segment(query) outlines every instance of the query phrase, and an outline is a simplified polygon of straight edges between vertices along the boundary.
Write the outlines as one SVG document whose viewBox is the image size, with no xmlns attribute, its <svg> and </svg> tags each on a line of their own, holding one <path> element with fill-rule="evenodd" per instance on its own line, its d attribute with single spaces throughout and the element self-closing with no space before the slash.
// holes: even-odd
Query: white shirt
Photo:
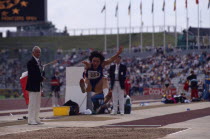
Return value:
<svg viewBox="0 0 210 139">
<path fill-rule="evenodd" d="M 38 58 L 37 58 L 33 55 L 32 55 L 35 59 L 38 64 L 40 71 L 42 70 L 41 64 Z"/>
<path fill-rule="evenodd" d="M 116 64 L 115 71 L 115 80 L 120 80 L 118 79 L 119 71 L 119 65 L 121 64 Z"/>
<path fill-rule="evenodd" d="M 38 64 L 40 64 L 39 61 L 38 57 L 37 59 L 33 54 L 32 56 L 34 57 Z"/>
</svg>

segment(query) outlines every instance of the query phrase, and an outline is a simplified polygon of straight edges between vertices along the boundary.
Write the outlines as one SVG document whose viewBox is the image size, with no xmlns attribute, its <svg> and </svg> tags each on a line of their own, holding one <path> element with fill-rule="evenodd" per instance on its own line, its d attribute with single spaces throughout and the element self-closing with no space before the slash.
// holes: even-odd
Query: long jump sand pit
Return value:
<svg viewBox="0 0 210 139">
<path fill-rule="evenodd" d="M 106 139 L 119 139 L 117 138 L 124 139 L 141 139 L 139 138 L 146 139 L 154 139 L 163 137 L 169 134 L 184 130 L 183 128 L 133 128 L 108 128 L 104 127 L 90 128 L 68 128 L 64 127 L 66 128 L 55 128 L 45 129 L 34 131 L 30 131 L 21 133 L 5 135 L 4 136 L 0 136 L 0 139 L 59 139 L 57 138 L 64 139 L 91 139 L 95 138 Z"/>
</svg>

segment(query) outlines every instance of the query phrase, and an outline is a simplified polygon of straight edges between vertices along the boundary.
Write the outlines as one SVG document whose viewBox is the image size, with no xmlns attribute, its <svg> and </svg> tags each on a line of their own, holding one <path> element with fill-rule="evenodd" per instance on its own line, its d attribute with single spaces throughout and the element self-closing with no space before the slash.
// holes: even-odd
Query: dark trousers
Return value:
<svg viewBox="0 0 210 139">
<path fill-rule="evenodd" d="M 101 104 L 102 106 L 104 98 L 104 94 L 102 93 L 99 94 L 96 94 L 91 97 L 92 103 L 93 101 L 94 108 L 93 109 L 95 110 L 100 107 Z"/>
</svg>

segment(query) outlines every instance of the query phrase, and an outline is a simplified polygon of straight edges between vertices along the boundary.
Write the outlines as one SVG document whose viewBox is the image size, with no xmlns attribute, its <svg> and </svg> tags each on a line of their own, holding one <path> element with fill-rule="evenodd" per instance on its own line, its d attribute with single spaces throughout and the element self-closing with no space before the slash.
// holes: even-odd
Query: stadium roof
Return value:
<svg viewBox="0 0 210 139">
<path fill-rule="evenodd" d="M 199 28 L 200 32 L 199 30 L 200 33 L 200 36 L 210 36 L 210 28 Z M 193 35 L 197 36 L 198 32 L 198 28 L 192 27 L 190 27 L 188 31 L 192 33 Z"/>
</svg>

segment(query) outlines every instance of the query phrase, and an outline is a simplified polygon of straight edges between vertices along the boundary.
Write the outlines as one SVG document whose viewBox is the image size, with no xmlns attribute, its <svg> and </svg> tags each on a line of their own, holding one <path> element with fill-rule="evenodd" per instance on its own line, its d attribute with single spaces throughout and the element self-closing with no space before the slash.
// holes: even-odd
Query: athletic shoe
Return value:
<svg viewBox="0 0 210 139">
<path fill-rule="evenodd" d="M 38 126 L 39 125 L 45 124 L 42 122 L 37 122 Z"/>
<path fill-rule="evenodd" d="M 113 111 L 109 114 L 113 115 L 116 115 L 118 113 L 116 111 L 112 110 Z"/>
<path fill-rule="evenodd" d="M 34 122 L 30 122 L 32 123 L 28 123 L 28 125 L 38 125 L 38 123 Z"/>
</svg>

